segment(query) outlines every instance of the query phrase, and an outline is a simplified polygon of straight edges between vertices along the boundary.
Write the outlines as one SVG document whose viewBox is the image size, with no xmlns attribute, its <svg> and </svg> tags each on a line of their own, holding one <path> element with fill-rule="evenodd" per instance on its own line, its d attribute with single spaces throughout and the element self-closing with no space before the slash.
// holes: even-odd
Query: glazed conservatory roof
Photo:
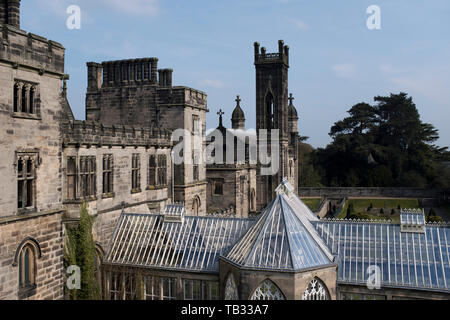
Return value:
<svg viewBox="0 0 450 320">
<path fill-rule="evenodd" d="M 104 263 L 147 267 L 205 272 L 218 272 L 218 260 L 219 256 L 229 250 L 232 246 L 254 221 L 249 219 L 241 219 L 185 216 L 182 220 L 173 222 L 166 222 L 165 215 L 156 215 L 128 214 L 122 213 L 119 219 L 108 251 L 104 259 Z"/>
<path fill-rule="evenodd" d="M 353 284 L 365 284 L 369 276 L 367 270 L 369 266 L 379 266 L 382 286 L 402 287 L 443 291 L 449 291 L 450 273 L 450 258 L 449 254 L 450 240 L 450 227 L 442 225 L 426 225 L 424 232 L 402 232 L 400 224 L 380 223 L 372 223 L 365 221 L 354 222 L 345 220 L 339 221 L 326 221 L 312 222 L 321 236 L 335 255 L 339 256 L 338 281 L 342 283 Z"/>
<path fill-rule="evenodd" d="M 246 268 L 267 270 L 296 271 L 329 265 L 333 264 L 333 256 L 310 222 L 309 215 L 305 216 L 300 212 L 296 213 L 293 207 L 297 202 L 294 194 L 290 195 L 278 189 L 279 193 L 275 199 L 261 214 L 258 220 L 223 259 Z"/>
<path fill-rule="evenodd" d="M 394 287 L 449 292 L 450 270 L 450 227 L 446 225 L 436 225 L 424 224 L 423 212 L 402 211 L 402 220 L 400 224 L 384 222 L 337 220 L 319 220 L 300 199 L 286 180 L 276 190 L 277 196 L 263 211 L 257 220 L 230 218 L 185 216 L 184 208 L 176 205 L 168 207 L 163 215 L 122 214 L 118 221 L 105 258 L 104 263 L 185 271 L 219 273 L 219 257 L 242 268 L 292 272 L 338 264 L 338 282 L 343 284 L 366 285 L 369 277 L 368 269 L 371 265 L 379 267 L 382 287 Z M 404 228 L 412 224 L 415 228 Z"/>
</svg>

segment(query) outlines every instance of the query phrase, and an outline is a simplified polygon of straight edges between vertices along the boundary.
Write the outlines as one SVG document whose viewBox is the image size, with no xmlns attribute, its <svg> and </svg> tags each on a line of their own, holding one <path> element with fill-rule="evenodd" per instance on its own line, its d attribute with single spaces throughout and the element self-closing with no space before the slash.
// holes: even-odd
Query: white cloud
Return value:
<svg viewBox="0 0 450 320">
<path fill-rule="evenodd" d="M 298 28 L 302 30 L 307 30 L 309 29 L 309 25 L 307 23 L 300 19 L 289 18 L 288 21 L 292 24 L 296 26 Z"/>
<path fill-rule="evenodd" d="M 205 79 L 201 81 L 200 80 L 199 85 L 214 88 L 219 89 L 224 87 L 224 83 L 221 81 L 219 80 Z"/>
<path fill-rule="evenodd" d="M 337 76 L 343 78 L 352 78 L 356 75 L 357 71 L 357 69 L 355 65 L 351 64 L 338 64 L 332 66 L 332 69 Z"/>
</svg>

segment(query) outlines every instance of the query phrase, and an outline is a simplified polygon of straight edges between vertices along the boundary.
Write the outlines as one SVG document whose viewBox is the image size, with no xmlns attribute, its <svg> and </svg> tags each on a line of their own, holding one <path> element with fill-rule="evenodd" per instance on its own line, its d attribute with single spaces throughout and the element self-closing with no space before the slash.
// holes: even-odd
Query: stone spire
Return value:
<svg viewBox="0 0 450 320">
<path fill-rule="evenodd" d="M 289 97 L 288 116 L 289 114 L 289 124 L 290 132 L 297 132 L 298 130 L 298 121 L 299 119 L 297 111 L 293 103 L 294 98 L 292 92 Z"/>
<path fill-rule="evenodd" d="M 240 102 L 243 101 L 239 98 L 241 97 L 238 95 L 235 101 L 236 101 L 236 106 L 233 112 L 231 122 L 232 120 L 232 128 L 235 129 L 239 129 L 244 130 L 245 128 L 245 115 L 243 111 L 240 106 Z"/>
</svg>

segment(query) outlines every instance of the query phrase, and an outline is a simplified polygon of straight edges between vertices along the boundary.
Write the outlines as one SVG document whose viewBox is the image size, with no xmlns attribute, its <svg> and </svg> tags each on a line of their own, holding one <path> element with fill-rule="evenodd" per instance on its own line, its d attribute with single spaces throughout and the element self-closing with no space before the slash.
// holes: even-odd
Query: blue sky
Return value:
<svg viewBox="0 0 450 320">
<path fill-rule="evenodd" d="M 352 105 L 363 101 L 371 103 L 374 96 L 404 91 L 412 96 L 424 121 L 431 123 L 439 129 L 441 138 L 437 143 L 442 146 L 450 146 L 450 2 L 446 0 L 340 0 L 143 0 L 37 0 L 22 2 L 22 29 L 62 43 L 66 48 L 66 72 L 70 74 L 68 97 L 77 119 L 84 119 L 86 80 L 86 62 L 145 57 L 159 57 L 159 68 L 174 68 L 174 85 L 184 85 L 205 91 L 208 95 L 208 106 L 211 111 L 208 115 L 207 128 L 217 127 L 217 112 L 220 107 L 225 111 L 226 125 L 230 125 L 229 119 L 235 104 L 235 95 L 240 94 L 247 119 L 246 128 L 255 128 L 255 73 L 253 63 L 253 42 L 258 41 L 270 52 L 277 52 L 277 40 L 283 39 L 290 48 L 289 90 L 293 93 L 300 118 L 299 123 L 300 134 L 311 137 L 309 141 L 314 147 L 322 147 L 331 141 L 327 133 L 334 122 L 343 118 Z M 73 4 L 81 6 L 81 30 L 66 29 L 67 7 Z M 368 30 L 366 8 L 371 5 L 378 5 L 381 9 L 381 30 Z"/>
</svg>

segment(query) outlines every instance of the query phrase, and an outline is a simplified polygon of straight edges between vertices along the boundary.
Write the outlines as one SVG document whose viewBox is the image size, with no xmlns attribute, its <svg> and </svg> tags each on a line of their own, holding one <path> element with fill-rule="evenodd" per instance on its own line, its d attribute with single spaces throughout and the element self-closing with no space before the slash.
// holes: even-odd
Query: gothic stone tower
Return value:
<svg viewBox="0 0 450 320">
<path fill-rule="evenodd" d="M 297 168 L 297 125 L 290 122 L 298 121 L 289 116 L 288 89 L 289 48 L 281 39 L 278 43 L 278 53 L 266 53 L 266 48 L 260 48 L 260 44 L 256 42 L 254 47 L 256 74 L 256 127 L 258 134 L 258 144 L 260 148 L 264 142 L 261 139 L 260 129 L 266 129 L 269 133 L 275 129 L 279 129 L 279 168 L 278 173 L 271 175 L 261 175 L 261 165 L 258 170 L 257 183 L 257 209 L 261 211 L 273 198 L 275 189 L 286 176 L 297 190 L 298 185 Z M 268 150 L 270 150 L 270 138 L 268 141 Z"/>
</svg>

